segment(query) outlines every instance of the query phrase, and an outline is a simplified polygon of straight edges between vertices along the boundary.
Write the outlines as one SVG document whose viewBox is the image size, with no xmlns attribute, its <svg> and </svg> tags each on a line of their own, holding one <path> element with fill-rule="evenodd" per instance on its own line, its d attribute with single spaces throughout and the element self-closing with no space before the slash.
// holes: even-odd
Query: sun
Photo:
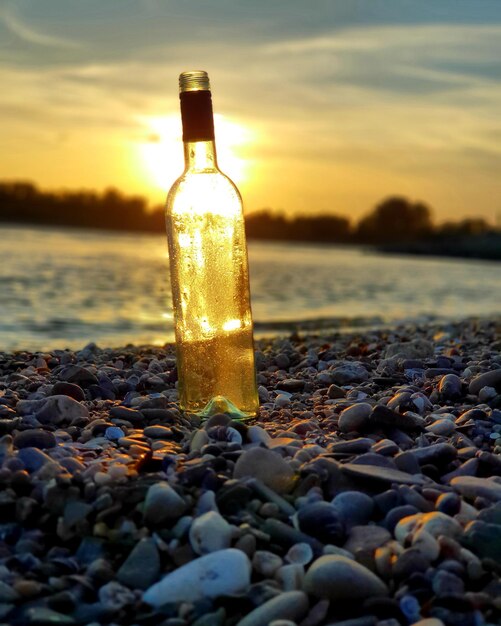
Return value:
<svg viewBox="0 0 501 626">
<path fill-rule="evenodd" d="M 174 181 L 182 172 L 184 168 L 182 144 L 182 130 L 179 115 L 161 117 L 144 117 L 140 120 L 146 129 L 146 137 L 139 145 L 140 159 L 143 165 L 148 183 L 152 183 L 164 190 L 168 190 Z M 217 152 L 219 165 L 222 171 L 238 184 L 247 180 L 251 164 L 246 154 L 250 144 L 254 141 L 253 132 L 248 128 L 220 114 L 215 114 L 214 119 Z"/>
</svg>

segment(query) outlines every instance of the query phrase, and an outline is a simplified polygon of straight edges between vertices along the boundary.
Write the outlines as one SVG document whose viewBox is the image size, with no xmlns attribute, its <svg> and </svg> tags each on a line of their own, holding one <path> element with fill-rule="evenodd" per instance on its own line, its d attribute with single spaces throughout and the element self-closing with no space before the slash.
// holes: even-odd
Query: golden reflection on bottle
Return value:
<svg viewBox="0 0 501 626">
<path fill-rule="evenodd" d="M 185 160 L 186 167 L 182 176 L 175 182 L 168 195 L 166 217 L 175 326 L 178 372 L 178 386 L 180 407 L 187 412 L 207 416 L 215 412 L 226 411 L 238 418 L 255 416 L 259 407 L 254 362 L 253 330 L 250 301 L 248 263 L 242 205 L 239 192 L 230 179 L 218 170 L 214 142 L 209 133 L 196 140 L 186 130 L 187 121 L 183 115 Z"/>
</svg>

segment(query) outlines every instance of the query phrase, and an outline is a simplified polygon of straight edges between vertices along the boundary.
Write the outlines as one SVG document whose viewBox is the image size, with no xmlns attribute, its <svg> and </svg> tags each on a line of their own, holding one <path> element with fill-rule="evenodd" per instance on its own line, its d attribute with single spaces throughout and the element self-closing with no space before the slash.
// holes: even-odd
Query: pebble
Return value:
<svg viewBox="0 0 501 626">
<path fill-rule="evenodd" d="M 57 465 L 47 454 L 36 448 L 32 447 L 25 447 L 18 451 L 18 457 L 22 462 L 25 468 L 29 472 L 35 472 L 41 469 L 44 465 L 49 464 Z"/>
<path fill-rule="evenodd" d="M 269 626 L 275 620 L 291 620 L 293 624 L 298 622 L 307 614 L 309 607 L 308 596 L 302 591 L 289 591 L 271 599 L 252 611 L 237 623 L 237 626 Z"/>
<path fill-rule="evenodd" d="M 146 521 L 156 525 L 161 524 L 169 520 L 179 518 L 184 512 L 186 508 L 186 504 L 182 497 L 168 484 L 164 482 L 159 482 L 148 488 L 144 504 L 144 516 Z"/>
<path fill-rule="evenodd" d="M 234 472 L 234 478 L 253 477 L 260 480 L 267 486 L 279 493 L 286 493 L 292 489 L 294 478 L 294 472 L 287 462 L 276 452 L 262 448 L 251 448 L 240 455 L 235 465 Z"/>
<path fill-rule="evenodd" d="M 356 525 L 362 525 L 367 523 L 371 518 L 374 508 L 374 502 L 370 496 L 364 493 L 356 491 L 345 491 L 335 496 L 332 501 L 332 505 L 346 526 L 350 527 Z"/>
<path fill-rule="evenodd" d="M 297 564 L 305 566 L 312 561 L 313 557 L 313 551 L 310 545 L 306 543 L 297 543 L 290 548 L 285 556 L 285 561 L 289 563 Z"/>
<path fill-rule="evenodd" d="M 346 463 L 340 467 L 342 472 L 352 477 L 379 482 L 402 484 L 412 484 L 419 485 L 425 482 L 424 478 L 419 475 L 411 475 L 396 469 L 386 467 L 367 465 L 360 465 L 352 463 Z"/>
<path fill-rule="evenodd" d="M 459 476 L 454 478 L 450 481 L 453 488 L 466 498 L 473 499 L 477 497 L 482 497 L 493 501 L 497 501 L 501 500 L 501 482 L 496 482 L 495 478 L 481 478 L 473 476 Z"/>
<path fill-rule="evenodd" d="M 59 425 L 65 423 L 69 423 L 75 419 L 83 417 L 85 418 L 89 417 L 89 411 L 84 405 L 70 397 L 65 395 L 57 395 L 48 397 L 41 408 L 37 411 L 36 416 L 37 420 L 43 424 L 50 424 Z"/>
<path fill-rule="evenodd" d="M 151 586 L 158 578 L 160 574 L 160 556 L 154 540 L 150 538 L 142 538 L 129 554 L 125 561 L 117 572 L 116 577 L 119 582 L 132 589 L 139 589 L 144 590 Z"/>
<path fill-rule="evenodd" d="M 396 539 L 403 543 L 409 533 L 415 533 L 422 529 L 426 531 L 437 539 L 441 535 L 445 535 L 451 537 L 459 537 L 462 533 L 462 527 L 456 519 L 439 512 L 432 512 L 430 513 L 418 513 L 404 518 L 396 525 L 394 533 Z"/>
<path fill-rule="evenodd" d="M 368 419 L 372 411 L 372 406 L 367 403 L 359 403 L 347 408 L 342 411 L 339 418 L 339 427 L 342 432 L 360 431 L 364 426 Z"/>
<path fill-rule="evenodd" d="M 493 387 L 499 392 L 501 392 L 501 367 L 481 374 L 477 376 L 472 379 L 469 385 L 469 393 L 477 396 L 481 389 L 485 387 Z"/>
<path fill-rule="evenodd" d="M 432 424 L 426 427 L 426 431 L 427 431 L 435 435 L 444 436 L 448 436 L 455 432 L 456 428 L 454 422 L 448 419 L 439 419 Z"/>
<path fill-rule="evenodd" d="M 306 574 L 304 582 L 306 592 L 321 598 L 327 598 L 333 601 L 362 600 L 368 598 L 388 595 L 388 589 L 385 583 L 367 568 L 356 562 L 341 556 L 326 555 L 313 562 Z"/>
<path fill-rule="evenodd" d="M 42 429 L 31 429 L 29 430 L 21 431 L 14 436 L 13 445 L 19 449 L 31 447 L 43 450 L 56 447 L 57 444 L 56 439 L 53 433 Z"/>
<path fill-rule="evenodd" d="M 114 426 L 110 427 L 108 427 L 105 431 L 105 438 L 111 441 L 117 441 L 125 436 L 124 432 L 121 428 Z"/>
<path fill-rule="evenodd" d="M 230 547 L 232 537 L 233 533 L 231 525 L 216 511 L 209 511 L 194 520 L 191 526 L 189 534 L 189 538 L 191 546 L 194 552 L 199 555 L 203 555 Z"/>
<path fill-rule="evenodd" d="M 67 395 L 80 402 L 85 400 L 85 395 L 83 389 L 78 385 L 73 383 L 58 381 L 52 386 L 51 395 Z"/>
<path fill-rule="evenodd" d="M 261 414 L 249 424 L 220 413 L 204 422 L 179 410 L 173 347 L 125 347 L 115 350 L 92 347 L 76 352 L 0 354 L 0 623 L 60 623 L 61 615 L 76 624 L 112 623 L 123 626 L 132 619 L 169 626 L 220 626 L 237 623 L 271 601 L 291 592 L 305 593 L 308 605 L 303 615 L 269 618 L 268 623 L 303 626 L 393 626 L 428 619 L 465 626 L 498 623 L 501 612 L 497 562 L 501 561 L 501 443 L 501 390 L 494 380 L 501 365 L 495 321 L 450 323 L 441 335 L 425 324 L 388 329 L 257 342 Z M 307 587 L 321 558 L 341 558 L 362 568 L 364 585 L 375 572 L 378 592 L 354 602 L 340 584 L 321 598 Z M 203 574 L 203 559 L 222 553 L 231 555 L 220 572 L 220 557 Z M 223 576 L 224 589 L 205 592 L 204 585 Z M 366 417 L 357 424 L 345 425 L 365 405 Z M 165 588 L 174 598 L 152 591 L 166 579 Z M 142 592 L 153 594 L 156 604 L 141 603 Z M 414 357 L 403 359 L 398 354 L 410 349 Z M 247 578 L 233 588 L 235 576 Z"/>
<path fill-rule="evenodd" d="M 233 548 L 229 548 L 202 556 L 183 565 L 165 576 L 162 580 L 151 587 L 143 594 L 143 601 L 154 607 L 161 607 L 169 603 L 188 602 L 196 602 L 205 598 L 217 598 L 223 596 L 239 594 L 246 592 L 250 584 L 251 563 L 246 555 L 241 551 Z"/>
</svg>

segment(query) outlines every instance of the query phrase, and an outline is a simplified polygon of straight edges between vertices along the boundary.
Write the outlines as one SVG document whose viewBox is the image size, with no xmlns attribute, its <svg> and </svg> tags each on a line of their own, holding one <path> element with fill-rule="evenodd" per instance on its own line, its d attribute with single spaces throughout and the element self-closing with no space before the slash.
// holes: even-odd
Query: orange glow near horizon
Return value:
<svg viewBox="0 0 501 626">
<path fill-rule="evenodd" d="M 175 180 L 180 176 L 184 168 L 182 145 L 182 132 L 180 116 L 176 115 L 140 118 L 141 123 L 146 126 L 148 134 L 147 139 L 138 145 L 139 156 L 144 168 L 144 177 L 147 185 L 154 185 L 162 190 L 167 191 Z M 250 176 L 251 163 L 247 155 L 242 154 L 255 140 L 255 133 L 248 128 L 220 114 L 215 113 L 215 130 L 218 161 L 222 170 L 238 185 L 247 181 Z"/>
</svg>

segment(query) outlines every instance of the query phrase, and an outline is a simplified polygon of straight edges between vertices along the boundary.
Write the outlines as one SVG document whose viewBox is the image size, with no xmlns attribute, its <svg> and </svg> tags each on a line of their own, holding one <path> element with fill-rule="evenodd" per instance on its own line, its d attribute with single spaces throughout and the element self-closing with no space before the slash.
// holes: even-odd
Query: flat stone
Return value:
<svg viewBox="0 0 501 626">
<path fill-rule="evenodd" d="M 439 443 L 420 448 L 415 448 L 410 451 L 417 459 L 421 465 L 438 463 L 445 464 L 450 462 L 457 457 L 457 449 L 449 443 Z"/>
<path fill-rule="evenodd" d="M 284 379 L 286 380 L 279 381 L 276 386 L 276 390 L 282 390 L 288 392 L 294 392 L 301 391 L 305 386 L 305 381 L 300 379 Z"/>
<path fill-rule="evenodd" d="M 129 554 L 127 558 L 121 566 L 116 575 L 118 581 L 132 589 L 139 589 L 144 590 L 151 586 L 158 579 L 160 572 L 160 556 L 154 540 L 150 538 L 142 538 L 136 545 Z"/>
<path fill-rule="evenodd" d="M 71 616 L 66 615 L 44 607 L 31 607 L 33 608 L 28 608 L 24 614 L 23 624 L 27 626 L 71 626 L 77 623 L 75 621 Z"/>
<path fill-rule="evenodd" d="M 36 416 L 37 420 L 43 424 L 51 424 L 58 425 L 64 423 L 69 423 L 76 418 L 85 417 L 89 417 L 89 411 L 84 405 L 70 397 L 65 395 L 55 395 L 47 398 L 41 409 L 37 411 Z"/>
<path fill-rule="evenodd" d="M 333 443 L 329 445 L 328 449 L 330 453 L 335 453 L 358 454 L 366 452 L 371 448 L 374 443 L 374 440 L 364 437 L 360 437 L 347 441 L 338 441 Z"/>
<path fill-rule="evenodd" d="M 246 554 L 238 549 L 231 548 L 211 553 L 193 560 L 169 573 L 159 582 L 148 589 L 143 595 L 143 601 L 152 606 L 157 608 L 169 603 L 188 602 L 194 602 L 207 598 L 214 598 L 244 593 L 248 588 L 250 584 L 251 564 Z"/>
<path fill-rule="evenodd" d="M 292 623 L 297 623 L 305 616 L 309 608 L 308 596 L 303 591 L 288 591 L 277 596 L 271 599 L 252 611 L 236 624 L 239 626 L 269 626 L 273 620 L 292 620 Z"/>
<path fill-rule="evenodd" d="M 340 414 L 338 425 L 341 431 L 346 433 L 356 431 L 360 431 L 365 425 L 372 410 L 372 406 L 367 403 L 358 403 L 344 409 Z"/>
<path fill-rule="evenodd" d="M 483 373 L 477 376 L 470 382 L 469 387 L 469 392 L 474 395 L 478 395 L 478 394 L 483 387 L 493 387 L 499 392 L 501 392 L 501 368 L 487 372 Z"/>
<path fill-rule="evenodd" d="M 234 478 L 254 477 L 260 480 L 266 485 L 279 493 L 284 493 L 290 491 L 294 482 L 294 472 L 287 462 L 277 453 L 263 448 L 251 448 L 240 455 L 235 465 L 234 472 Z"/>
<path fill-rule="evenodd" d="M 146 427 L 143 432 L 144 436 L 155 439 L 167 439 L 167 440 L 172 438 L 172 431 L 170 428 L 160 425 L 152 425 Z"/>
<path fill-rule="evenodd" d="M 123 406 L 115 406 L 110 409 L 110 415 L 112 418 L 129 421 L 130 423 L 135 425 L 139 425 L 143 423 L 145 418 L 141 411 Z"/>
<path fill-rule="evenodd" d="M 335 601 L 357 600 L 388 595 L 388 589 L 385 583 L 369 570 L 357 562 L 342 556 L 327 555 L 319 558 L 312 564 L 305 576 L 304 585 L 305 591 L 318 597 L 325 598 Z"/>
<path fill-rule="evenodd" d="M 14 438 L 13 443 L 18 449 L 30 447 L 41 449 L 56 448 L 56 439 L 53 433 L 42 429 L 29 429 L 31 430 L 20 431 Z"/>
<path fill-rule="evenodd" d="M 420 485 L 427 481 L 422 475 L 411 475 L 404 472 L 386 467 L 374 466 L 362 464 L 346 463 L 339 466 L 342 472 L 352 477 L 368 480 L 367 479 L 383 482 L 401 484 L 411 484 Z"/>
<path fill-rule="evenodd" d="M 453 488 L 467 498 L 475 499 L 477 497 L 482 497 L 494 501 L 501 501 L 501 484 L 489 478 L 481 478 L 473 476 L 459 476 L 452 479 L 450 482 Z"/>
</svg>

